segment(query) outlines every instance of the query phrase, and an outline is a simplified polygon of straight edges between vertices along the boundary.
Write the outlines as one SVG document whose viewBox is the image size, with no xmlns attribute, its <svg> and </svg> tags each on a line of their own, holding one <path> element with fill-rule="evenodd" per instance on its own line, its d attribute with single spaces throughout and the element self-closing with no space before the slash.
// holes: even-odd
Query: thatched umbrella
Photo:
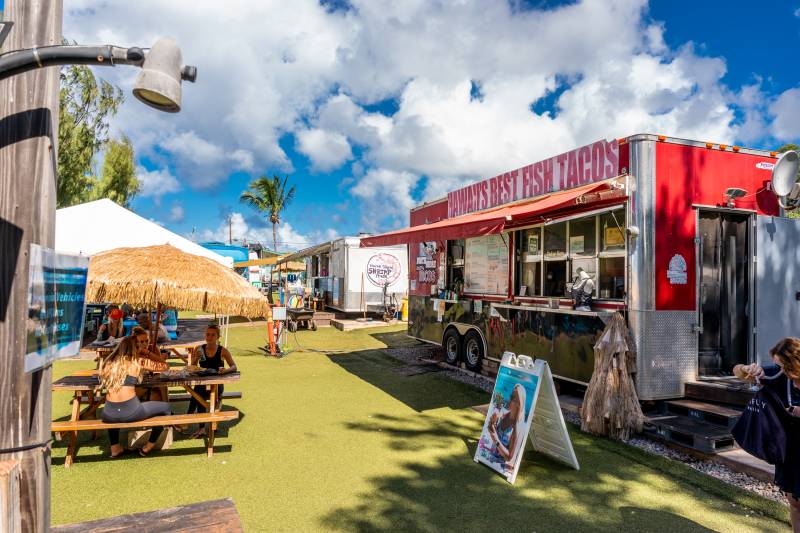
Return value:
<svg viewBox="0 0 800 533">
<path fill-rule="evenodd" d="M 186 310 L 201 310 L 218 314 L 251 317 L 268 317 L 270 312 L 268 302 L 260 292 L 232 270 L 210 259 L 187 253 L 169 245 L 160 245 L 136 248 L 120 248 L 93 255 L 90 261 L 86 294 L 86 302 L 115 302 L 150 308 L 173 307 Z"/>
</svg>

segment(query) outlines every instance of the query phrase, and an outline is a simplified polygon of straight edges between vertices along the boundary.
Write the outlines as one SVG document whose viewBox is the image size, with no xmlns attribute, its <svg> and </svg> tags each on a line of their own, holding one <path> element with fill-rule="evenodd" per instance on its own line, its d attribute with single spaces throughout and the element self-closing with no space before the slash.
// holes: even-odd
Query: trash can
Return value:
<svg viewBox="0 0 800 533">
<path fill-rule="evenodd" d="M 401 320 L 407 322 L 408 320 L 408 298 L 404 297 L 401 302 Z"/>
</svg>

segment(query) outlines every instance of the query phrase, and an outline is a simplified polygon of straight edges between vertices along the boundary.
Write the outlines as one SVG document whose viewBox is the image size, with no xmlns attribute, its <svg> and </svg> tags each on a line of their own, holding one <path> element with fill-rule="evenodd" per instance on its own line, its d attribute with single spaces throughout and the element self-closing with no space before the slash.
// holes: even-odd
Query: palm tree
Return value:
<svg viewBox="0 0 800 533">
<path fill-rule="evenodd" d="M 273 175 L 272 179 L 262 176 L 249 184 L 249 189 L 241 194 L 240 201 L 249 205 L 261 213 L 268 213 L 269 220 L 272 224 L 274 250 L 277 252 L 277 226 L 280 222 L 281 213 L 294 197 L 296 187 L 292 186 L 287 190 L 288 175 L 281 181 L 279 176 Z"/>
</svg>

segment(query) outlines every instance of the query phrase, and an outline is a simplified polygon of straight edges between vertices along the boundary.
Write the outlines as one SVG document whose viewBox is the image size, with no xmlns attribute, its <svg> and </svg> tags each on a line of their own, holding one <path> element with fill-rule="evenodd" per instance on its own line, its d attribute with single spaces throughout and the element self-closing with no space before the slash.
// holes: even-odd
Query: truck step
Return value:
<svg viewBox="0 0 800 533">
<path fill-rule="evenodd" d="M 740 381 L 699 381 L 687 382 L 685 386 L 685 397 L 688 399 L 710 402 L 720 403 L 744 407 L 752 399 L 754 392 L 750 389 L 750 385 L 741 382 Z"/>
<path fill-rule="evenodd" d="M 673 443 L 708 454 L 712 454 L 735 448 L 736 444 L 728 429 L 717 425 L 697 420 L 688 416 L 674 415 L 660 415 L 647 418 L 644 429 L 645 433 L 668 442 Z"/>
<path fill-rule="evenodd" d="M 732 429 L 740 417 L 742 410 L 728 406 L 695 400 L 687 399 L 673 400 L 662 402 L 660 411 L 662 415 L 675 415 L 684 416 L 699 421 L 722 427 L 728 429 Z"/>
</svg>

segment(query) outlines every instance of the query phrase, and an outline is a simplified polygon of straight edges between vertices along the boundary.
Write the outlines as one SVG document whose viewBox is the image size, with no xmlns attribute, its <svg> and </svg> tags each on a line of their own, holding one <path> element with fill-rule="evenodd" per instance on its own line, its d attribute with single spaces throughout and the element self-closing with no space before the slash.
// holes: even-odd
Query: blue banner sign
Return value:
<svg viewBox="0 0 800 533">
<path fill-rule="evenodd" d="M 73 356 L 79 354 L 85 314 L 85 293 L 88 275 L 89 261 L 87 257 L 59 253 L 32 243 L 30 253 L 29 304 L 26 334 L 25 372 L 31 372 L 37 370 L 57 359 Z"/>
</svg>

